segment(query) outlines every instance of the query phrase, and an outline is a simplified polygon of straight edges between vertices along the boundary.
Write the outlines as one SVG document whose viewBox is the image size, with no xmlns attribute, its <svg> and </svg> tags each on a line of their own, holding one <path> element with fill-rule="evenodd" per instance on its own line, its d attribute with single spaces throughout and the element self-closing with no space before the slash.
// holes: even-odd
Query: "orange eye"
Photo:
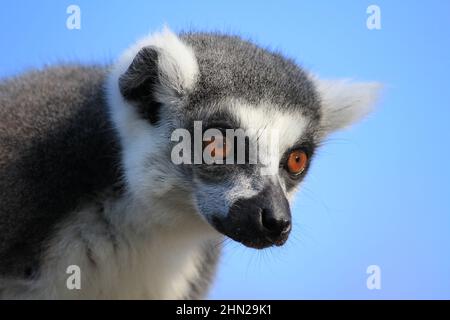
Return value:
<svg viewBox="0 0 450 320">
<path fill-rule="evenodd" d="M 229 153 L 230 152 L 230 148 L 227 144 L 227 139 L 219 136 L 215 136 L 214 139 L 206 141 L 203 142 L 203 146 L 204 152 L 208 154 L 212 157 L 216 159 L 225 159 Z"/>
<path fill-rule="evenodd" d="M 300 175 L 305 169 L 308 161 L 308 157 L 304 151 L 300 150 L 293 150 L 289 155 L 287 161 L 287 168 L 289 172 L 290 173 L 294 175 Z"/>
</svg>

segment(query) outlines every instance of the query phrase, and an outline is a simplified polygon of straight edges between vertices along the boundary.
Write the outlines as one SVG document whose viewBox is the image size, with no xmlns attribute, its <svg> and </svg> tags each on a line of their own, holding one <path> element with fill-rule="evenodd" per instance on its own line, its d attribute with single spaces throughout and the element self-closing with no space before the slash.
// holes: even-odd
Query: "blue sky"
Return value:
<svg viewBox="0 0 450 320">
<path fill-rule="evenodd" d="M 419 2 L 387 1 L 252 1 L 166 1 L 157 3 L 153 1 L 27 1 L 2 1 L 0 12 L 0 77 L 10 76 L 31 68 L 62 62 L 109 63 L 137 38 L 166 24 L 175 30 L 216 30 L 240 34 L 268 47 L 280 50 L 306 68 L 324 77 L 340 77 L 381 81 L 384 85 L 384 92 L 377 109 L 368 119 L 347 131 L 334 135 L 320 152 L 293 207 L 294 223 L 293 235 L 285 247 L 255 252 L 236 243 L 228 243 L 210 298 L 339 299 L 450 298 L 450 198 L 449 137 L 450 101 L 450 2 L 434 0 Z M 67 30 L 66 25 L 66 7 L 75 3 L 81 7 L 81 30 Z M 367 30 L 366 25 L 366 8 L 373 3 L 381 8 L 381 30 Z M 366 267 L 377 264 L 381 269 L 381 290 L 368 290 L 366 286 Z"/>
</svg>

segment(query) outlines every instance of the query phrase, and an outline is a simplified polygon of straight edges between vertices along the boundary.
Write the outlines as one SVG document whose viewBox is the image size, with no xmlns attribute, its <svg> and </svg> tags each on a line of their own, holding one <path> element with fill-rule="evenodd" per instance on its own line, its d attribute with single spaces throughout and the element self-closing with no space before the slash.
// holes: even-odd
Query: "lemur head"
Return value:
<svg viewBox="0 0 450 320">
<path fill-rule="evenodd" d="M 182 215 L 201 217 L 221 233 L 250 247 L 260 248 L 284 244 L 292 227 L 289 200 L 306 175 L 317 146 L 329 134 L 353 123 L 368 113 L 377 93 L 378 85 L 373 83 L 352 83 L 345 81 L 323 81 L 305 72 L 292 61 L 279 54 L 261 48 L 238 37 L 206 33 L 188 33 L 177 36 L 167 29 L 139 42 L 125 53 L 113 69 L 108 85 L 112 116 L 121 137 L 125 181 L 130 194 L 137 202 L 149 205 L 149 214 L 141 220 L 175 221 Z"/>
</svg>

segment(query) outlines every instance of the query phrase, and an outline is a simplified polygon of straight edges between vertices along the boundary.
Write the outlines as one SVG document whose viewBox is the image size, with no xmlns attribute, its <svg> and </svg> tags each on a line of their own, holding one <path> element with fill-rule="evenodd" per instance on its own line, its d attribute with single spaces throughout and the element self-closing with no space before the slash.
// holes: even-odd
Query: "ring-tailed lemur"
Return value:
<svg viewBox="0 0 450 320">
<path fill-rule="evenodd" d="M 317 145 L 329 134 L 352 123 L 367 114 L 377 94 L 378 84 L 319 80 L 279 54 L 261 48 L 239 37 L 209 33 L 185 33 L 177 35 L 166 29 L 145 38 L 133 46 L 111 67 L 67 65 L 32 72 L 0 82 L 0 298 L 145 298 L 166 299 L 203 298 L 213 278 L 219 253 L 221 236 L 225 235 L 250 247 L 261 248 L 285 243 L 291 228 L 291 216 L 288 201 L 305 175 Z M 174 143 L 170 137 L 175 129 L 184 128 L 192 132 L 193 121 L 201 121 L 204 127 L 276 130 L 279 134 L 276 174 L 262 175 L 259 164 L 176 164 L 170 159 Z M 68 266 L 77 265 L 81 273 L 81 289 L 67 288 Z"/>
</svg>

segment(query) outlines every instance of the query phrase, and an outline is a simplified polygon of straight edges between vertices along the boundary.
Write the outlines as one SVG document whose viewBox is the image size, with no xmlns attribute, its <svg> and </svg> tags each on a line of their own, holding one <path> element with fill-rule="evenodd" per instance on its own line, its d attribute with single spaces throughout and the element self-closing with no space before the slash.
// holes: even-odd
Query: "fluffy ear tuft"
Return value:
<svg viewBox="0 0 450 320">
<path fill-rule="evenodd" d="M 325 133 L 328 134 L 337 130 L 345 128 L 358 121 L 372 111 L 374 105 L 377 100 L 381 86 L 379 83 L 371 82 L 351 82 L 347 80 L 322 80 L 315 78 L 314 81 L 321 100 L 322 110 L 322 118 L 321 125 Z"/>
<path fill-rule="evenodd" d="M 151 67 L 156 66 L 157 76 L 160 83 L 167 89 L 174 90 L 175 93 L 180 94 L 187 90 L 191 89 L 194 85 L 199 71 L 197 61 L 193 50 L 187 45 L 175 34 L 166 27 L 163 31 L 152 34 L 142 39 L 126 51 L 115 66 L 116 72 L 120 76 L 127 72 L 132 71 L 137 72 L 141 70 L 142 76 L 145 76 L 144 72 L 150 69 L 145 65 L 148 61 L 151 65 Z"/>
<path fill-rule="evenodd" d="M 176 103 L 189 91 L 193 89 L 199 72 L 196 58 L 193 50 L 172 32 L 166 28 L 161 32 L 155 33 L 139 41 L 124 53 L 114 67 L 110 79 L 113 88 L 118 86 L 120 96 L 126 101 L 131 102 L 138 107 L 139 113 L 153 123 L 157 122 L 157 109 L 162 105 Z"/>
</svg>

